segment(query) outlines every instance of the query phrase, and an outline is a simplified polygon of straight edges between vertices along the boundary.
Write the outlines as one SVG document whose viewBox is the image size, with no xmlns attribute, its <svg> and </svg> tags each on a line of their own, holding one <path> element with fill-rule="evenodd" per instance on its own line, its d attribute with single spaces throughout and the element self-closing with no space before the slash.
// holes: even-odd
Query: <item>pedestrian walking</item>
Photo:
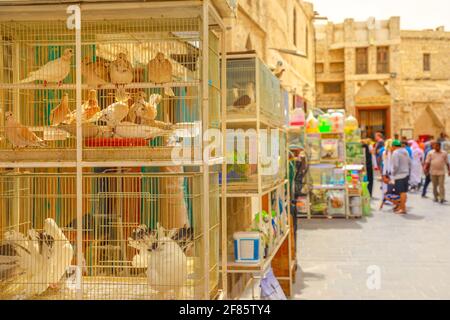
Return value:
<svg viewBox="0 0 450 320">
<path fill-rule="evenodd" d="M 424 160 L 423 165 L 425 177 L 425 179 L 422 192 L 422 198 L 427 198 L 427 191 L 428 187 L 431 182 L 431 178 L 429 173 L 426 169 L 426 163 L 425 159 L 426 159 L 429 152 L 432 151 L 432 141 L 427 141 L 424 145 Z"/>
<path fill-rule="evenodd" d="M 373 189 L 374 176 L 373 175 L 373 169 L 372 156 L 370 152 L 370 148 L 367 140 L 362 140 L 362 146 L 364 150 L 365 154 L 365 164 L 367 176 L 368 184 L 368 189 L 371 197 L 372 197 Z"/>
<path fill-rule="evenodd" d="M 442 204 L 446 202 L 445 195 L 445 173 L 446 167 L 449 175 L 450 175 L 450 165 L 447 152 L 442 150 L 441 149 L 441 143 L 435 142 L 433 145 L 433 150 L 428 153 L 426 160 L 426 164 L 425 169 L 430 175 L 433 186 L 434 201 Z"/>
<path fill-rule="evenodd" d="M 420 189 L 420 185 L 422 180 L 423 170 L 424 153 L 423 152 L 416 141 L 412 140 L 411 139 L 408 143 L 411 149 L 412 153 L 412 161 L 410 178 L 409 183 L 410 187 L 414 190 L 418 190 Z"/>
<path fill-rule="evenodd" d="M 400 200 L 398 208 L 395 212 L 397 214 L 405 214 L 407 213 L 406 209 L 407 195 L 409 184 L 409 178 L 411 170 L 411 159 L 406 149 L 402 147 L 402 143 L 398 140 L 394 140 L 392 143 L 392 147 L 393 151 L 392 156 L 392 173 L 395 187 L 396 191 L 400 194 Z"/>
<path fill-rule="evenodd" d="M 373 150 L 373 154 L 374 154 L 376 161 L 377 167 L 381 172 L 382 164 L 381 149 L 384 148 L 384 138 L 382 133 L 380 132 L 376 132 L 375 135 L 375 146 Z"/>
</svg>

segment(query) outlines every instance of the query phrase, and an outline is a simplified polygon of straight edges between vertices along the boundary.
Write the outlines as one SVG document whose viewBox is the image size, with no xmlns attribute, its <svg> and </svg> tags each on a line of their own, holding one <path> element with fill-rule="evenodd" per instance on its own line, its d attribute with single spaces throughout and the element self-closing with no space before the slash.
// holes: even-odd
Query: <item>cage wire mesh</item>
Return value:
<svg viewBox="0 0 450 320">
<path fill-rule="evenodd" d="M 202 123 L 209 128 L 218 128 L 221 121 L 220 93 L 221 89 L 219 55 L 220 49 L 220 38 L 216 32 L 209 31 L 209 48 L 203 49 L 201 17 L 191 18 L 156 18 L 129 20 L 82 20 L 81 29 L 82 61 L 81 65 L 82 79 L 83 159 L 88 161 L 125 160 L 170 160 L 172 149 L 181 146 L 190 148 L 191 152 L 187 158 L 192 161 L 196 140 L 201 131 L 201 81 L 209 81 L 209 123 Z M 3 138 L 0 142 L 3 160 L 29 161 L 74 160 L 76 146 L 75 95 L 75 31 L 67 29 L 65 21 L 9 21 L 0 23 L 0 100 L 2 107 L 0 117 L 0 131 Z M 209 50 L 208 70 L 210 79 L 201 79 L 203 55 L 204 50 Z"/>
<path fill-rule="evenodd" d="M 4 299 L 73 299 L 77 297 L 77 290 L 81 289 L 83 299 L 197 299 L 204 298 L 204 286 L 208 285 L 211 294 L 218 288 L 219 202 L 219 190 L 218 171 L 210 173 L 209 208 L 209 221 L 210 253 L 204 252 L 204 233 L 202 203 L 202 173 L 138 173 L 121 171 L 96 173 L 90 172 L 83 173 L 82 230 L 82 244 L 77 243 L 76 214 L 76 176 L 72 173 L 40 172 L 30 173 L 7 172 L 0 175 L 0 207 L 1 211 L 0 228 L 1 253 L 0 296 Z M 83 266 L 81 287 L 75 280 L 76 245 L 82 245 Z M 210 270 L 204 271 L 203 259 L 209 259 Z M 205 272 L 210 274 L 209 285 L 205 283 Z"/>
<path fill-rule="evenodd" d="M 284 125 L 284 113 L 280 90 L 280 83 L 279 79 L 275 77 L 271 71 L 259 58 L 253 57 L 246 57 L 242 58 L 229 58 L 227 61 L 227 119 L 241 119 L 256 118 L 257 106 L 258 104 L 261 119 L 279 126 Z"/>
</svg>

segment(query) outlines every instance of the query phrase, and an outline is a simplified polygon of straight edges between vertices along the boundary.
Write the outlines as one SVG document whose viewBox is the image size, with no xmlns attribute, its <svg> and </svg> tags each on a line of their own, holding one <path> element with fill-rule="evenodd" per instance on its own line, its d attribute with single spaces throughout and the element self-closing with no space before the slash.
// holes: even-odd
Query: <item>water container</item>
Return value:
<svg viewBox="0 0 450 320">
<path fill-rule="evenodd" d="M 304 126 L 305 124 L 305 114 L 303 110 L 303 108 L 297 107 L 299 108 L 295 108 L 293 112 L 290 115 L 290 120 L 289 125 L 292 126 Z"/>
<path fill-rule="evenodd" d="M 306 129 L 307 133 L 318 133 L 318 122 L 316 118 L 314 116 L 312 112 L 313 111 L 310 111 L 306 120 Z"/>
</svg>

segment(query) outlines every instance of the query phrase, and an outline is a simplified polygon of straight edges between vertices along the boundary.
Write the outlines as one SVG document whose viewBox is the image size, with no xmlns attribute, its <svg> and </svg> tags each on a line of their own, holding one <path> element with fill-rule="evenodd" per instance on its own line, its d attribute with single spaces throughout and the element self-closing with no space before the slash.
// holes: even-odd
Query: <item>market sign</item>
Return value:
<svg viewBox="0 0 450 320">
<path fill-rule="evenodd" d="M 386 106 L 391 105 L 391 96 L 389 95 L 385 95 L 383 96 L 362 96 L 364 97 L 356 96 L 355 99 L 355 104 L 358 106 L 364 107 L 375 106 Z"/>
</svg>

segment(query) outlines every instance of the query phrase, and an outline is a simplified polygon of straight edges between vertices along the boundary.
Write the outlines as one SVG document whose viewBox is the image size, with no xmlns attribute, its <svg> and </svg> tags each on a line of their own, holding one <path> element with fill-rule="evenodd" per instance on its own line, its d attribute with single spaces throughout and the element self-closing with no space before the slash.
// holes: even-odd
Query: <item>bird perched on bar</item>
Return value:
<svg viewBox="0 0 450 320">
<path fill-rule="evenodd" d="M 71 58 L 73 55 L 73 49 L 65 49 L 63 55 L 59 58 L 48 62 L 43 66 L 37 70 L 30 73 L 28 77 L 20 81 L 20 83 L 28 83 L 37 80 L 42 80 L 45 87 L 49 83 L 58 83 L 58 85 L 61 85 L 63 80 L 65 79 L 70 72 L 70 68 Z"/>
<path fill-rule="evenodd" d="M 81 66 L 81 71 L 86 83 L 91 87 L 98 87 L 105 84 L 110 83 L 109 74 L 110 61 L 97 57 L 94 63 L 89 57 L 84 57 Z"/>
<path fill-rule="evenodd" d="M 158 84 L 164 84 L 164 93 L 169 96 L 173 96 L 175 95 L 172 89 L 168 84 L 168 83 L 172 82 L 172 65 L 169 59 L 166 59 L 164 53 L 158 52 L 155 58 L 149 61 L 148 66 L 149 81 Z"/>
<path fill-rule="evenodd" d="M 71 113 L 70 111 L 68 93 L 64 93 L 63 97 L 60 103 L 56 108 L 51 111 L 50 116 L 50 124 L 54 126 L 56 126 L 61 123 L 68 119 Z"/>
<path fill-rule="evenodd" d="M 5 123 L 5 135 L 7 139 L 12 145 L 14 149 L 18 148 L 31 147 L 44 147 L 46 146 L 45 142 L 34 133 L 27 127 L 19 123 L 15 118 L 12 112 L 8 111 L 5 115 L 6 122 Z"/>
<path fill-rule="evenodd" d="M 133 69 L 132 64 L 128 61 L 126 53 L 119 53 L 116 59 L 110 64 L 109 73 L 111 82 L 117 86 L 131 83 L 133 80 Z"/>
<path fill-rule="evenodd" d="M 270 68 L 272 72 L 276 77 L 280 79 L 285 71 L 284 65 L 282 61 L 278 61 L 275 67 Z"/>
<path fill-rule="evenodd" d="M 119 88 L 116 92 L 116 102 L 110 105 L 93 116 L 88 121 L 92 123 L 100 121 L 106 121 L 107 125 L 114 128 L 128 115 L 129 109 L 128 103 L 129 97 L 129 93 L 125 92 L 125 88 Z"/>
<path fill-rule="evenodd" d="M 98 104 L 97 95 L 97 91 L 95 90 L 90 90 L 88 95 L 88 99 L 82 106 L 82 121 L 86 121 L 93 117 L 96 114 L 101 111 L 101 109 Z"/>
<path fill-rule="evenodd" d="M 255 92 L 254 83 L 252 82 L 248 82 L 246 86 L 245 92 L 243 95 L 239 96 L 239 90 L 240 89 L 236 88 L 233 89 L 233 93 L 235 100 L 233 104 L 234 107 L 239 108 L 244 108 L 255 102 Z"/>
</svg>

